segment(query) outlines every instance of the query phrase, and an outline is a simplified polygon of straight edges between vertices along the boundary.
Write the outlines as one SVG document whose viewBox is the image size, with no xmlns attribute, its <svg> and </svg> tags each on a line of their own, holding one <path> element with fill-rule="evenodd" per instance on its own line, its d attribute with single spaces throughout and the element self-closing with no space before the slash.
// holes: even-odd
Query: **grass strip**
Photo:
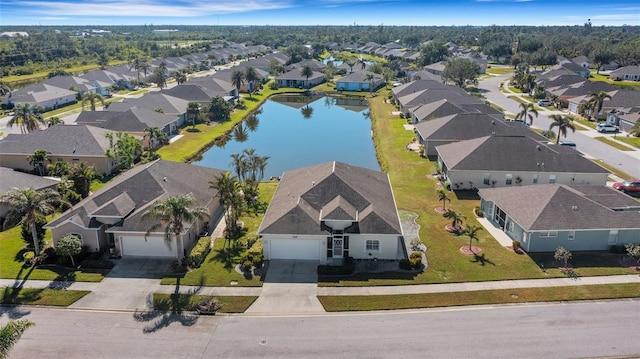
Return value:
<svg viewBox="0 0 640 359">
<path fill-rule="evenodd" d="M 60 306 L 65 307 L 72 304 L 89 293 L 90 291 L 77 290 L 55 289 L 48 288 L 40 289 L 28 288 L 14 289 L 10 287 L 5 287 L 1 300 L 1 304 L 18 305 L 32 305 L 55 306 Z"/>
<path fill-rule="evenodd" d="M 619 143 L 607 137 L 599 136 L 600 137 L 595 137 L 595 139 L 608 145 L 622 151 L 634 151 L 634 149 L 630 148 L 627 146 Z"/>
<path fill-rule="evenodd" d="M 212 297 L 218 299 L 221 305 L 220 313 L 244 313 L 257 298 L 257 296 L 214 296 L 198 295 L 180 294 L 177 303 L 178 306 L 177 311 L 192 311 L 196 310 L 196 306 L 206 300 Z M 154 309 L 168 311 L 173 309 L 172 294 L 158 293 L 153 293 L 153 305 Z"/>
<path fill-rule="evenodd" d="M 494 304 L 586 300 L 602 299 L 635 298 L 640 297 L 640 283 L 628 283 L 624 284 L 614 284 L 533 288 L 522 288 L 457 292 L 395 295 L 345 296 L 319 296 L 318 298 L 327 312 L 348 311 L 357 311 L 424 308 L 447 307 L 453 306 Z"/>
<path fill-rule="evenodd" d="M 626 172 L 622 171 L 611 165 L 610 165 L 602 160 L 596 159 L 592 160 L 599 165 L 603 167 L 609 171 L 613 174 L 621 178 L 625 179 L 632 178 L 632 176 Z"/>
<path fill-rule="evenodd" d="M 640 149 L 640 137 L 626 137 L 622 136 L 615 138 L 618 140 Z"/>
</svg>

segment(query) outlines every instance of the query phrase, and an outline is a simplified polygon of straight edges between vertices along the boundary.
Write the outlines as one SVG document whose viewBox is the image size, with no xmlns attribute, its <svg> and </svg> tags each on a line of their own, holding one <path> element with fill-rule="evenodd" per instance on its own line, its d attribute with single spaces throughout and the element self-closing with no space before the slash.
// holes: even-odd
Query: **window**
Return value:
<svg viewBox="0 0 640 359">
<path fill-rule="evenodd" d="M 74 163 L 79 163 L 80 161 L 80 159 L 78 158 L 73 158 L 72 161 Z"/>
<path fill-rule="evenodd" d="M 549 231 L 545 232 L 540 232 L 539 238 L 543 238 L 557 237 L 557 231 Z"/>
<path fill-rule="evenodd" d="M 365 245 L 365 250 L 368 251 L 380 251 L 380 247 L 379 244 L 380 244 L 379 240 L 366 240 Z"/>
<path fill-rule="evenodd" d="M 551 184 L 556 183 L 556 176 L 555 174 L 551 174 L 550 176 L 549 174 L 549 183 Z"/>
<path fill-rule="evenodd" d="M 574 240 L 575 238 L 575 231 L 569 231 L 568 234 L 568 240 Z"/>
<path fill-rule="evenodd" d="M 511 174 L 506 174 L 506 185 L 511 185 L 513 180 L 513 175 Z"/>
<path fill-rule="evenodd" d="M 489 185 L 490 183 L 490 174 L 486 173 L 484 174 L 483 183 L 485 185 Z"/>
<path fill-rule="evenodd" d="M 534 176 L 533 174 L 532 182 L 533 184 L 537 184 L 538 182 L 538 176 L 536 173 Z"/>
</svg>

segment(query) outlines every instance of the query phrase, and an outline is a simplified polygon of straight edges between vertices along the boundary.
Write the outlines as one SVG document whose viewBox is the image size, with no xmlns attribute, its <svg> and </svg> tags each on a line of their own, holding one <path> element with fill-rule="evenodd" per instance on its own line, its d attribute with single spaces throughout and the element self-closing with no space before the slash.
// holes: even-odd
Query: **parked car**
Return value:
<svg viewBox="0 0 640 359">
<path fill-rule="evenodd" d="M 538 105 L 541 106 L 551 106 L 554 104 L 551 101 L 543 99 L 542 99 L 538 101 Z"/>
<path fill-rule="evenodd" d="M 617 126 L 606 123 L 599 123 L 596 127 L 596 129 L 597 131 L 602 133 L 611 132 L 616 132 L 618 131 L 618 127 Z"/>
<path fill-rule="evenodd" d="M 623 192 L 631 192 L 640 193 L 640 179 L 635 179 L 637 180 L 626 180 L 622 182 L 617 182 L 613 184 L 613 188 L 619 190 Z"/>
<path fill-rule="evenodd" d="M 570 147 L 571 148 L 576 149 L 576 147 L 577 147 L 575 143 L 570 141 L 561 141 L 560 140 L 559 145 L 564 146 Z"/>
</svg>

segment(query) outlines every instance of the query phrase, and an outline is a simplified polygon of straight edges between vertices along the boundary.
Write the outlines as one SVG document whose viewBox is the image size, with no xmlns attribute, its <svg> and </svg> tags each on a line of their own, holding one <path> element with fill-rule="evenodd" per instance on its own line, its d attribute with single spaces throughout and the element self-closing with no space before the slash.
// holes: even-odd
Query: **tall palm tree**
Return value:
<svg viewBox="0 0 640 359">
<path fill-rule="evenodd" d="M 30 225 L 31 229 L 35 255 L 38 256 L 40 252 L 39 240 L 36 225 L 38 217 L 45 216 L 53 213 L 60 204 L 69 205 L 66 201 L 62 200 L 58 192 L 51 189 L 46 189 L 38 191 L 30 188 L 12 188 L 10 191 L 0 196 L 0 204 L 6 205 L 11 208 L 7 214 L 5 222 L 5 228 L 25 221 Z"/>
<path fill-rule="evenodd" d="M 452 226 L 454 230 L 458 231 L 463 222 L 466 218 L 463 214 L 459 212 L 455 212 L 454 210 L 450 209 L 448 209 L 443 215 L 443 217 L 448 219 L 452 221 L 451 226 Z"/>
<path fill-rule="evenodd" d="M 248 83 L 250 88 L 249 95 L 251 97 L 256 88 L 255 82 L 260 79 L 259 78 L 255 67 L 251 66 L 248 66 L 245 70 L 244 77 Z"/>
<path fill-rule="evenodd" d="M 182 264 L 184 257 L 183 242 L 180 236 L 184 234 L 185 224 L 192 224 L 197 220 L 201 220 L 209 216 L 206 208 L 200 207 L 191 208 L 197 201 L 192 194 L 185 194 L 172 197 L 154 202 L 149 209 L 142 214 L 141 221 L 146 221 L 151 219 L 159 221 L 149 227 L 146 233 L 147 236 L 151 233 L 160 228 L 164 228 L 164 235 L 165 243 L 170 250 L 172 247 L 172 241 L 175 240 L 176 244 L 176 249 L 178 262 Z"/>
<path fill-rule="evenodd" d="M 532 103 L 520 103 L 520 106 L 521 110 L 515 117 L 516 120 L 522 120 L 525 122 L 529 119 L 529 124 L 532 125 L 533 121 L 533 116 L 538 117 L 538 113 L 535 107 Z"/>
<path fill-rule="evenodd" d="M 472 241 L 475 240 L 478 242 L 479 240 L 478 232 L 482 230 L 483 230 L 483 228 L 479 226 L 475 225 L 469 225 L 463 229 L 462 234 L 468 236 L 470 241 L 469 244 L 469 248 L 471 252 L 472 250 Z"/>
<path fill-rule="evenodd" d="M 144 74 L 144 78 L 146 82 L 147 80 L 147 75 L 150 69 L 151 69 L 151 65 L 147 62 L 143 60 L 140 64 L 139 67 L 139 71 L 140 71 Z"/>
<path fill-rule="evenodd" d="M 54 117 L 56 116 L 52 117 L 51 117 L 45 120 L 47 127 L 51 127 L 55 125 L 62 124 L 64 124 L 64 121 L 58 117 Z"/>
<path fill-rule="evenodd" d="M 569 129 L 575 132 L 575 127 L 572 123 L 572 119 L 563 116 L 558 114 L 550 115 L 550 119 L 553 121 L 550 125 L 549 130 L 553 130 L 554 127 L 558 127 L 558 132 L 556 140 L 556 144 L 560 142 L 561 135 L 565 137 L 567 136 L 567 130 Z"/>
<path fill-rule="evenodd" d="M 593 115 L 593 112 L 595 105 L 593 101 L 588 101 L 580 105 L 580 112 L 583 116 L 587 117 L 588 120 L 591 120 L 591 116 Z"/>
<path fill-rule="evenodd" d="M 82 109 L 84 110 L 85 107 L 88 102 L 90 105 L 91 111 L 96 111 L 96 102 L 100 102 L 104 108 L 105 104 L 105 100 L 103 96 L 96 92 L 92 91 L 87 91 L 82 95 L 81 99 Z"/>
<path fill-rule="evenodd" d="M 157 147 L 157 145 L 166 142 L 167 138 L 166 134 L 161 130 L 157 127 L 149 127 L 144 130 L 145 134 L 145 135 L 148 139 L 148 145 L 149 149 L 152 149 Z"/>
<path fill-rule="evenodd" d="M 159 66 L 154 69 L 153 74 L 153 80 L 152 80 L 160 89 L 164 88 L 167 84 L 167 75 L 166 64 L 165 67 Z"/>
<path fill-rule="evenodd" d="M 237 222 L 243 207 L 243 202 L 240 194 L 241 192 L 241 187 L 240 183 L 236 177 L 231 177 L 230 172 L 228 171 L 225 173 L 215 177 L 213 181 L 209 181 L 210 188 L 218 191 L 217 195 L 223 210 L 226 227 L 225 236 L 229 240 L 236 231 L 238 226 Z"/>
<path fill-rule="evenodd" d="M 310 78 L 313 74 L 313 71 L 309 65 L 304 65 L 304 66 L 301 70 L 301 76 L 304 76 L 306 79 L 306 87 L 309 88 L 311 87 L 309 83 L 309 76 Z"/>
<path fill-rule="evenodd" d="M 438 201 L 439 201 L 443 202 L 443 206 L 442 208 L 443 210 L 447 209 L 445 207 L 446 202 L 450 202 L 451 200 L 448 196 L 446 191 L 444 189 L 440 189 L 439 191 L 438 189 Z"/>
<path fill-rule="evenodd" d="M 179 85 L 186 82 L 187 80 L 187 74 L 184 70 L 180 70 L 176 72 L 174 76 L 178 85 Z"/>
<path fill-rule="evenodd" d="M 594 105 L 595 118 L 597 119 L 602 109 L 603 105 L 605 99 L 611 99 L 612 97 L 606 92 L 601 90 L 600 92 L 590 94 L 590 101 L 593 101 Z"/>
<path fill-rule="evenodd" d="M 232 72 L 231 77 L 231 81 L 232 85 L 236 88 L 238 95 L 238 102 L 240 98 L 240 89 L 244 83 L 245 78 L 243 72 L 238 70 L 236 70 Z"/>
<path fill-rule="evenodd" d="M 4 326 L 0 326 L 0 358 L 8 358 L 9 352 L 12 347 L 17 343 L 21 336 L 30 326 L 34 325 L 34 323 L 24 319 L 19 320 L 12 320 L 8 321 Z"/>
<path fill-rule="evenodd" d="M 37 149 L 33 154 L 28 156 L 27 161 L 36 169 L 37 169 L 40 176 L 44 176 L 46 173 L 46 168 L 45 163 L 48 159 L 48 157 L 51 152 L 41 149 Z"/>
<path fill-rule="evenodd" d="M 80 194 L 82 198 L 86 198 L 90 192 L 90 188 L 92 180 L 96 177 L 97 171 L 95 167 L 89 165 L 85 162 L 78 162 L 80 163 L 74 164 L 70 167 L 66 176 L 68 180 L 73 181 L 73 188 L 76 193 Z"/>
<path fill-rule="evenodd" d="M 244 178 L 246 173 L 246 161 L 243 153 L 239 154 L 235 153 L 231 154 L 232 162 L 231 160 L 230 166 L 233 168 L 237 178 L 239 181 L 243 181 Z"/>
<path fill-rule="evenodd" d="M 7 123 L 8 127 L 12 127 L 14 125 L 18 125 L 20 128 L 22 133 L 26 133 L 36 131 L 40 129 L 40 124 L 45 125 L 44 119 L 41 113 L 41 108 L 37 106 L 32 106 L 27 103 L 16 105 L 14 111 L 14 115 Z"/>
<path fill-rule="evenodd" d="M 192 124 L 193 129 L 195 129 L 196 124 L 196 120 L 200 113 L 200 104 L 196 102 L 189 102 L 186 110 L 187 116 L 191 118 Z"/>
</svg>

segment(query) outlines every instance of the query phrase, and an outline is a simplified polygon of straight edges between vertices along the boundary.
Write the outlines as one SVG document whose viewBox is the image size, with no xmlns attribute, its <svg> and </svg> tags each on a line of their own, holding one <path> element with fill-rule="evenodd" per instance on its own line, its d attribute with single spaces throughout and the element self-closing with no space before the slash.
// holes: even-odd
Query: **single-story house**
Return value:
<svg viewBox="0 0 640 359">
<path fill-rule="evenodd" d="M 521 242 L 523 249 L 529 252 L 552 252 L 561 246 L 571 251 L 607 250 L 613 245 L 640 244 L 640 203 L 629 196 L 606 186 L 570 186 L 558 184 L 543 184 L 545 185 L 480 189 L 481 207 L 486 217 L 504 230 L 508 236 Z"/>
<path fill-rule="evenodd" d="M 331 162 L 288 171 L 284 173 L 257 233 L 263 238 L 263 253 L 265 259 L 286 259 L 313 260 L 330 264 L 340 264 L 344 258 L 394 260 L 406 258 L 400 221 L 389 178 L 385 173 L 337 162 Z"/>
<path fill-rule="evenodd" d="M 64 236 L 72 234 L 77 235 L 82 241 L 84 247 L 91 252 L 103 252 L 109 250 L 122 256 L 173 258 L 181 259 L 189 253 L 201 233 L 210 231 L 218 222 L 222 214 L 222 210 L 215 192 L 209 188 L 208 182 L 224 172 L 220 170 L 173 161 L 157 160 L 149 164 L 138 166 L 120 175 L 94 194 L 86 198 L 44 227 L 52 230 L 54 243 Z M 175 238 L 171 247 L 165 245 L 164 228 L 159 228 L 147 235 L 148 229 L 158 222 L 152 219 L 143 221 L 141 217 L 156 201 L 184 194 L 192 194 L 197 202 L 193 207 L 203 207 L 208 210 L 209 218 L 186 224 L 178 239 L 183 244 L 178 247 L 184 248 L 183 253 L 178 253 Z"/>
<path fill-rule="evenodd" d="M 527 136 L 512 136 L 491 135 L 473 139 L 437 146 L 438 162 L 447 179 L 451 182 L 452 189 L 461 189 L 529 185 L 549 183 L 556 183 L 570 185 L 605 185 L 609 173 L 606 169 L 587 159 L 574 149 L 564 146 L 537 141 Z"/>
<path fill-rule="evenodd" d="M 412 121 L 414 124 L 420 122 L 432 119 L 463 113 L 473 113 L 490 115 L 498 120 L 502 120 L 504 118 L 504 114 L 500 111 L 486 104 L 455 104 L 446 99 L 442 99 L 431 103 L 420 106 L 412 111 Z"/>
<path fill-rule="evenodd" d="M 631 113 L 621 113 L 616 115 L 616 121 L 621 131 L 629 133 L 631 129 L 636 123 L 640 121 L 640 108 L 636 108 L 635 112 Z"/>
<path fill-rule="evenodd" d="M 383 77 L 377 74 L 367 71 L 360 71 L 358 72 L 354 72 L 336 81 L 336 89 L 343 91 L 374 91 L 385 84 L 385 81 Z M 370 82 L 367 78 L 370 74 L 373 77 Z"/>
<path fill-rule="evenodd" d="M 111 103 L 107 110 L 110 112 L 123 112 L 135 107 L 141 109 L 160 112 L 164 114 L 169 114 L 184 117 L 187 109 L 189 101 L 159 92 L 150 92 L 138 98 L 126 98 L 122 101 Z"/>
<path fill-rule="evenodd" d="M 225 81 L 221 80 L 213 80 L 194 81 L 188 81 L 183 84 L 175 86 L 169 89 L 165 89 L 161 90 L 161 93 L 188 101 L 189 102 L 196 102 L 202 104 L 209 104 L 213 98 L 220 97 L 229 102 L 233 102 L 238 97 L 237 89 L 233 86 Z"/>
<path fill-rule="evenodd" d="M 318 85 L 324 82 L 325 80 L 324 74 L 320 72 L 314 71 L 311 76 L 307 77 L 302 75 L 300 69 L 294 69 L 276 77 L 276 81 L 280 87 L 305 88 L 310 88 L 314 86 Z"/>
<path fill-rule="evenodd" d="M 428 65 L 424 67 L 424 70 L 438 76 L 442 75 L 446 67 L 446 62 L 444 61 L 441 61 Z"/>
<path fill-rule="evenodd" d="M 2 104 L 6 106 L 14 106 L 17 104 L 22 104 L 27 103 L 33 106 L 39 106 L 45 109 L 53 109 L 68 105 L 77 101 L 77 92 L 64 88 L 57 87 L 43 83 L 39 83 L 24 87 L 5 96 L 3 100 Z"/>
<path fill-rule="evenodd" d="M 326 66 L 325 64 L 319 61 L 314 60 L 310 59 L 302 59 L 304 60 L 294 63 L 293 63 L 285 67 L 285 72 L 293 71 L 294 70 L 301 71 L 305 66 L 309 66 L 313 72 L 322 72 Z"/>
<path fill-rule="evenodd" d="M 48 188 L 55 189 L 60 182 L 59 180 L 51 177 L 43 177 L 19 171 L 5 167 L 0 167 L 0 195 L 8 192 L 13 188 L 30 188 L 35 190 L 50 189 Z M 11 208 L 8 206 L 0 204 L 0 231 L 2 230 L 2 226 L 4 222 L 4 219 Z"/>
<path fill-rule="evenodd" d="M 623 80 L 630 81 L 640 81 L 640 65 L 631 65 L 629 66 L 625 66 L 617 69 L 613 71 L 609 74 L 609 79 L 617 81 Z"/>
</svg>

